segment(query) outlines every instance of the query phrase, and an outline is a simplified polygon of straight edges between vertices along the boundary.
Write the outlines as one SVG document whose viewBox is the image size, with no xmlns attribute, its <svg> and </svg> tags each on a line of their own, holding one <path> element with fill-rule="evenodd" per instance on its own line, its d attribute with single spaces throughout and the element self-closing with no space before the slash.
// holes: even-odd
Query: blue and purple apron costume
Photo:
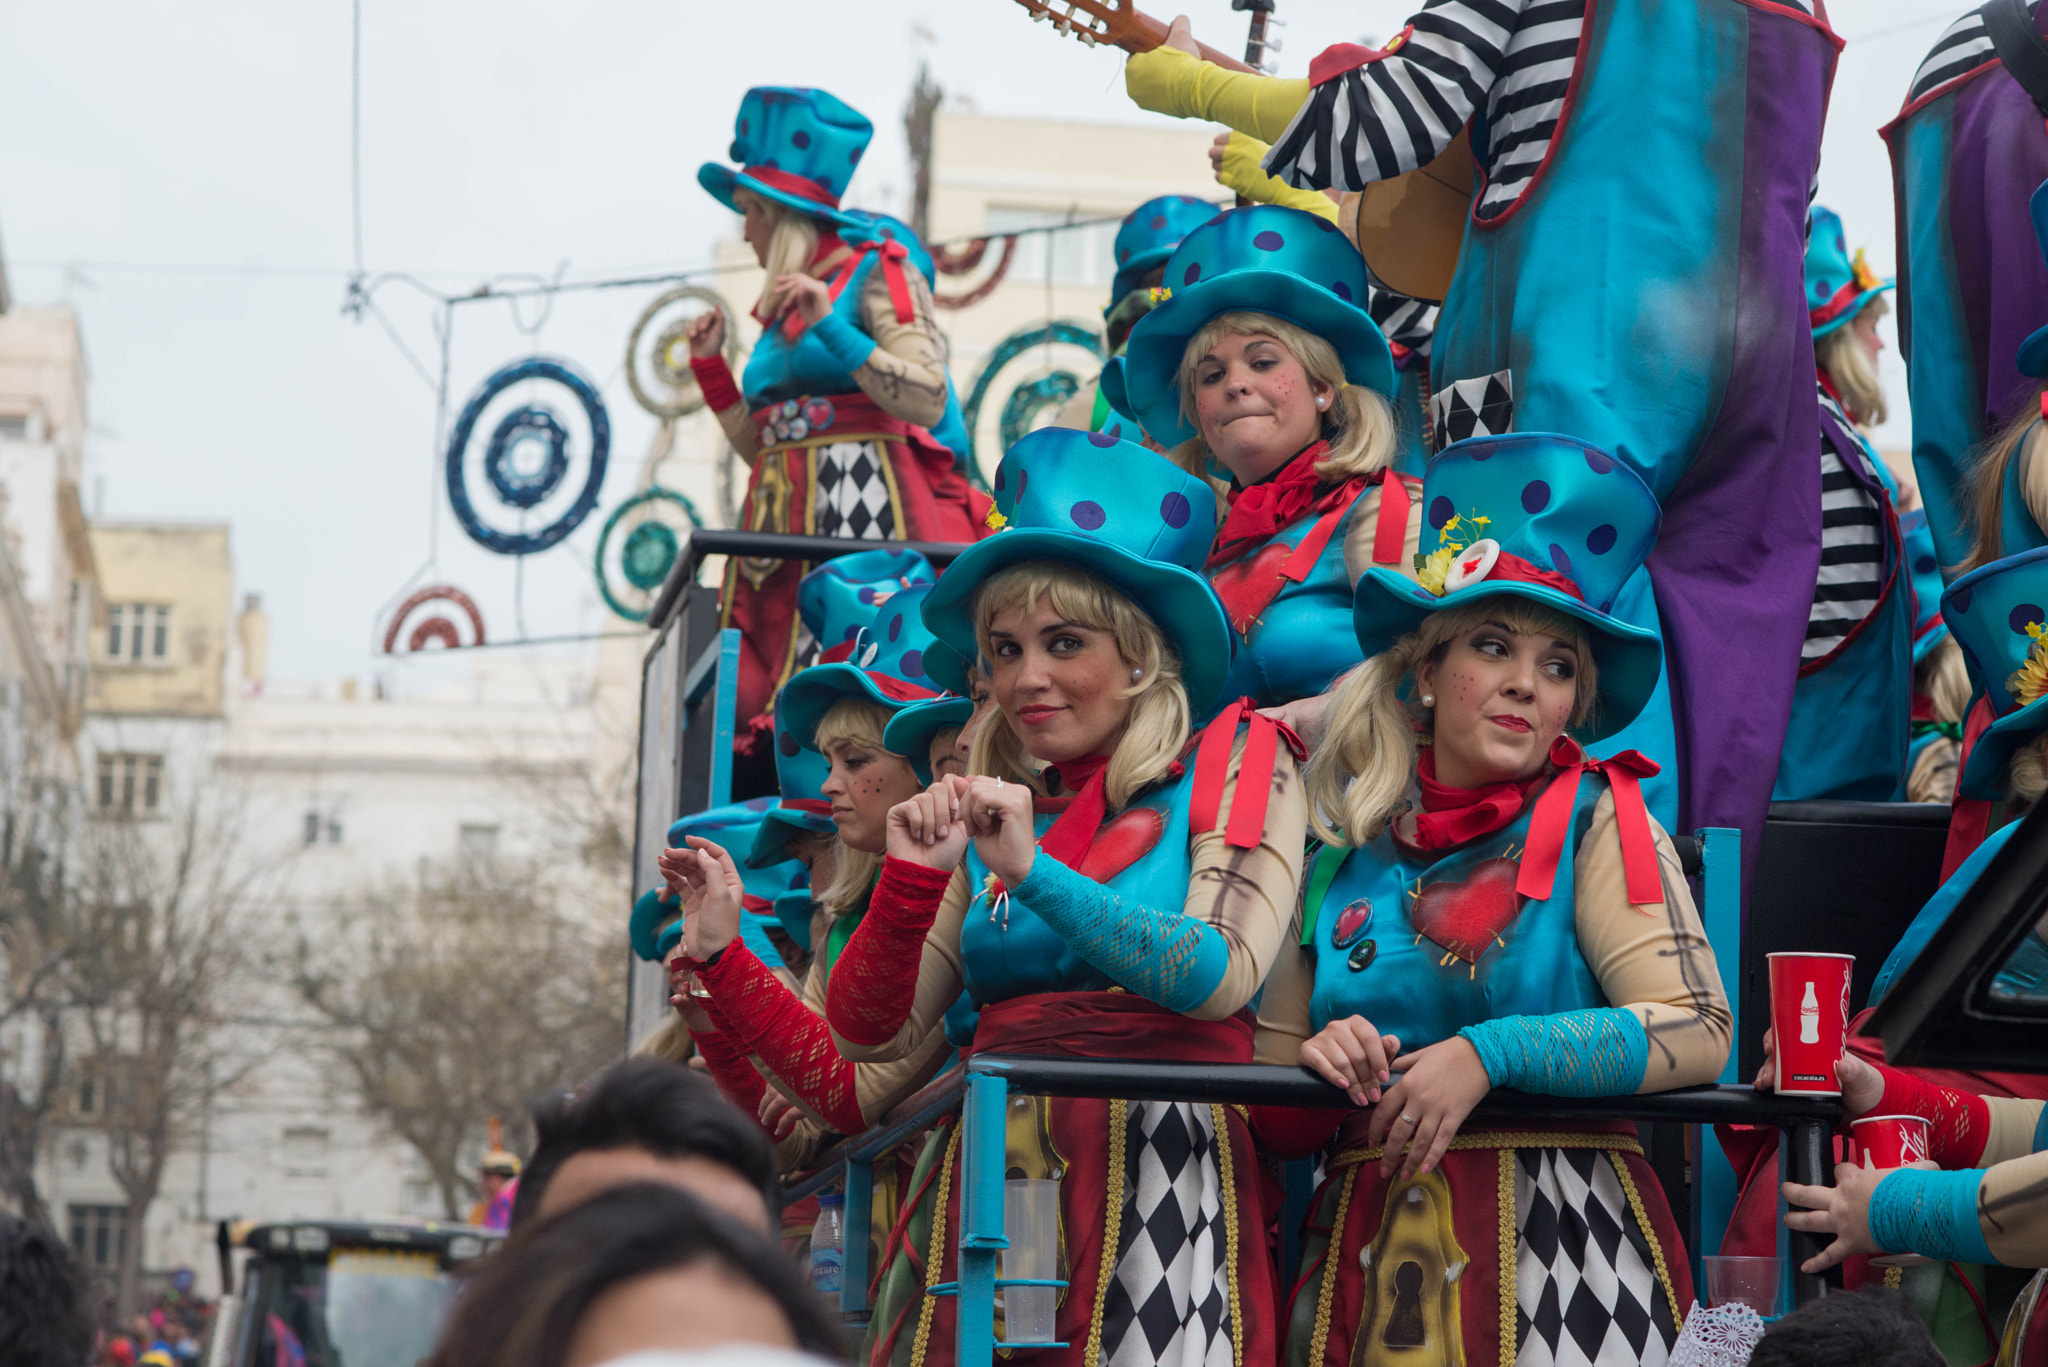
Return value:
<svg viewBox="0 0 2048 1367">
<path fill-rule="evenodd" d="M 1942 37 L 1898 115 L 1881 131 L 1891 152 L 1897 210 L 1899 339 L 1909 373 L 1915 467 L 1940 559 L 1945 566 L 1961 563 L 1969 551 L 1969 533 L 1960 491 L 1975 449 L 2010 418 L 2033 385 L 2015 364 L 2022 341 L 2048 317 L 2048 268 L 2025 230 L 2030 197 L 2048 175 L 2048 138 L 2042 112 L 2008 73 L 1982 36 L 1981 20 L 1971 14 Z M 1939 81 L 1959 29 L 1975 24 L 1978 37 L 1966 46 L 1982 60 Z M 2038 29 L 2048 17 L 2037 9 L 2033 19 Z"/>
<path fill-rule="evenodd" d="M 1508 826 L 1457 846 L 1426 851 L 1399 840 L 1392 827 L 1362 847 L 1323 846 L 1313 860 L 1304 899 L 1302 944 L 1314 957 L 1309 1029 L 1359 1015 L 1410 1052 L 1461 1035 L 1472 1042 L 1496 1085 L 1571 1097 L 1628 1094 L 1642 1086 L 1650 1043 L 1639 1017 L 1609 1004 L 1577 941 L 1575 860 L 1601 795 L 1613 790 L 1630 902 L 1662 902 L 1661 876 L 1641 783 L 1655 768 L 1636 753 L 1590 762 L 1574 741 L 1560 738 L 1550 755 L 1554 776 L 1539 782 Z M 1299 1280 L 1289 1362 L 1382 1361 L 1379 1346 L 1397 1344 L 1390 1248 L 1429 1267 L 1469 1258 L 1457 1277 L 1424 1279 L 1418 1312 L 1460 1339 L 1466 1362 L 1510 1362 L 1558 1333 L 1530 1310 L 1551 1293 L 1527 1283 L 1544 1220 L 1618 1221 L 1628 1232 L 1596 1275 L 1618 1290 L 1610 1325 L 1580 1325 L 1629 1361 L 1663 1360 L 1691 1292 L 1679 1236 L 1629 1128 L 1541 1122 L 1462 1136 L 1437 1170 L 1407 1182 L 1381 1179 L 1364 1137 L 1369 1111 L 1348 1115 L 1316 1205 Z M 1425 477 L 1426 525 L 1455 528 L 1483 515 L 1485 537 L 1459 549 L 1442 595 L 1375 566 L 1358 585 L 1355 626 L 1361 651 L 1375 655 L 1460 598 L 1512 593 L 1583 622 L 1599 667 L 1599 699 L 1579 740 L 1611 739 L 1651 697 L 1661 654 L 1656 636 L 1608 611 L 1655 541 L 1660 513 L 1649 490 L 1624 463 L 1570 437 L 1523 433 L 1464 440 L 1436 455 Z M 1572 1211 L 1530 1214 L 1542 1207 L 1546 1179 L 1581 1196 Z M 1530 511 L 1522 492 L 1539 482 L 1549 495 Z M 1559 1274 L 1555 1297 L 1571 1297 L 1570 1274 Z M 1500 1267 L 1514 1239 L 1520 1270 Z"/>
</svg>

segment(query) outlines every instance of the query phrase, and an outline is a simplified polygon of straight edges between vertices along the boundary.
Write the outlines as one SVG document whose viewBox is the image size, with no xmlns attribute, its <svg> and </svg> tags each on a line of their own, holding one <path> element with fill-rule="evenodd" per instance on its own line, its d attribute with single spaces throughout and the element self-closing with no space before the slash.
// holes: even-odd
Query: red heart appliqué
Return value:
<svg viewBox="0 0 2048 1367">
<path fill-rule="evenodd" d="M 1518 915 L 1524 899 L 1516 890 L 1519 862 L 1502 856 L 1479 862 L 1469 878 L 1461 882 L 1437 882 L 1422 888 L 1410 907 L 1411 922 L 1421 934 L 1463 962 L 1474 964 Z"/>
<path fill-rule="evenodd" d="M 1257 552 L 1219 569 L 1211 578 L 1211 586 L 1226 609 L 1233 629 L 1241 636 L 1248 635 L 1251 625 L 1278 594 L 1281 586 L 1280 569 L 1295 548 L 1280 542 L 1270 542 Z"/>
<path fill-rule="evenodd" d="M 1163 835 L 1164 823 L 1162 814 L 1155 809 L 1140 807 L 1127 810 L 1103 825 L 1077 871 L 1098 883 L 1107 883 L 1152 850 Z"/>
</svg>

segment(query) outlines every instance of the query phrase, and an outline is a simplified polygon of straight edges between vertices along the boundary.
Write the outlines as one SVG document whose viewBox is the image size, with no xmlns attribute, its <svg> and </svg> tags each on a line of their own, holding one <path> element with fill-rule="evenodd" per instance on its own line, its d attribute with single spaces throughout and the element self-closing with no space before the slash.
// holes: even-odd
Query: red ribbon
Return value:
<svg viewBox="0 0 2048 1367">
<path fill-rule="evenodd" d="M 1576 744 L 1561 736 L 1552 746 L 1551 762 L 1559 767 L 1557 776 L 1537 799 L 1517 880 L 1517 892 L 1533 900 L 1549 899 L 1570 833 L 1580 780 L 1587 773 L 1603 774 L 1613 790 L 1628 900 L 1633 905 L 1653 905 L 1663 902 L 1662 880 L 1648 812 L 1641 793 L 1640 779 L 1660 773 L 1660 765 L 1634 750 L 1625 751 L 1604 760 L 1588 760 Z"/>
<path fill-rule="evenodd" d="M 869 682 L 892 700 L 901 702 L 918 701 L 939 697 L 940 691 L 913 684 L 883 673 L 871 671 L 863 671 Z"/>
<path fill-rule="evenodd" d="M 1543 585 L 1563 593 L 1578 602 L 1586 602 L 1584 594 L 1573 580 L 1562 574 L 1544 569 L 1512 553 L 1501 551 L 1482 582 L 1488 583 L 1501 581 L 1524 582 Z M 1471 587 L 1469 582 L 1458 591 Z"/>
<path fill-rule="evenodd" d="M 1230 562 L 1255 545 L 1262 544 L 1309 513 L 1348 505 L 1367 481 L 1361 476 L 1337 485 L 1325 486 L 1313 467 L 1327 451 L 1327 442 L 1318 441 L 1305 448 L 1269 480 L 1231 492 L 1225 521 L 1218 529 L 1207 564 L 1212 568 Z"/>
<path fill-rule="evenodd" d="M 1810 309 L 1810 326 L 1817 328 L 1840 316 L 1864 291 L 1853 278 L 1819 307 Z"/>
<path fill-rule="evenodd" d="M 1198 834 L 1219 828 L 1222 795 L 1240 721 L 1249 727 L 1225 837 L 1228 846 L 1250 850 L 1261 844 L 1279 740 L 1283 736 L 1298 762 L 1306 758 L 1306 746 L 1289 726 L 1259 712 L 1253 699 L 1246 696 L 1226 705 L 1202 733 L 1195 757 L 1190 807 L 1191 830 Z"/>
<path fill-rule="evenodd" d="M 1341 43 L 1333 45 L 1311 60 L 1310 73 L 1311 84 L 1319 86 L 1337 77 L 1392 55 L 1412 38 L 1414 27 L 1412 22 L 1380 49 L 1359 44 Z"/>
<path fill-rule="evenodd" d="M 797 811 L 818 815 L 829 815 L 831 810 L 831 802 L 821 799 L 808 799 L 784 797 L 779 800 L 779 809 Z"/>
<path fill-rule="evenodd" d="M 915 321 L 916 314 L 903 264 L 908 257 L 908 248 L 892 236 L 885 236 L 882 240 L 863 243 L 836 270 L 828 285 L 829 298 L 835 304 L 864 259 L 870 255 L 880 253 L 880 263 L 898 324 L 907 325 Z M 809 326 L 793 308 L 783 319 L 784 334 L 793 341 Z"/>
<path fill-rule="evenodd" d="M 1957 790 L 1952 801 L 1952 812 L 1940 875 L 1944 884 L 1989 835 L 1993 800 L 1964 797 L 1960 792 L 1961 779 L 1977 742 L 1996 718 L 1988 697 L 1979 697 L 1966 718 L 1957 768 Z"/>
<path fill-rule="evenodd" d="M 776 168 L 759 165 L 741 167 L 739 174 L 764 184 L 836 210 L 840 203 L 839 197 L 817 182 Z"/>
</svg>

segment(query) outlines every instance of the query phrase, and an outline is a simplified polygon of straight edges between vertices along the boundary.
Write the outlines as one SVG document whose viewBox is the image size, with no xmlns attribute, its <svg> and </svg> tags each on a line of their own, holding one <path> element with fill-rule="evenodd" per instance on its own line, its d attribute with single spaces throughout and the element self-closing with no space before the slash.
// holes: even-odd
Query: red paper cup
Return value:
<svg viewBox="0 0 2048 1367">
<path fill-rule="evenodd" d="M 1768 955 L 1776 1090 L 1785 1094 L 1840 1095 L 1840 1083 L 1834 1068 L 1845 1052 L 1853 955 L 1818 953 L 1777 953 Z"/>
<path fill-rule="evenodd" d="M 1852 1134 L 1861 1154 L 1861 1166 L 1879 1170 L 1896 1168 L 1929 1159 L 1929 1123 L 1923 1117 L 1908 1115 L 1866 1116 L 1851 1123 Z"/>
</svg>

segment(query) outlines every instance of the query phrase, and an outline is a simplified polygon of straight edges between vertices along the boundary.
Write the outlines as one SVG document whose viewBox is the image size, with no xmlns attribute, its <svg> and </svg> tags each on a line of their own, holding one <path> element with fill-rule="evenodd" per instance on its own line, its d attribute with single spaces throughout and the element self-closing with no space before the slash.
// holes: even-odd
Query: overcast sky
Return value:
<svg viewBox="0 0 2048 1367">
<path fill-rule="evenodd" d="M 352 252 L 350 177 L 351 0 L 70 1 L 0 7 L 0 241 L 18 302 L 69 301 L 79 309 L 92 375 L 86 502 L 105 517 L 230 521 L 240 590 L 262 592 L 272 615 L 272 674 L 325 681 L 389 669 L 370 653 L 380 608 L 430 557 L 430 484 L 439 478 L 432 390 L 381 326 L 340 314 Z M 1146 123 L 1122 93 L 1119 53 L 1085 49 L 1029 22 L 1009 0 L 744 0 L 593 0 L 573 5 L 527 0 L 362 0 L 362 242 L 370 271 L 409 271 L 450 294 L 512 272 L 577 278 L 704 265 L 733 219 L 696 186 L 697 164 L 725 157 L 739 96 L 752 84 L 823 85 L 869 115 L 879 131 L 850 201 L 899 209 L 906 181 L 899 112 L 920 55 L 950 94 L 984 113 Z M 654 289 L 559 295 L 536 334 L 502 302 L 459 307 L 452 349 L 452 406 L 502 363 L 537 351 L 569 358 L 602 384 L 614 430 L 613 463 L 599 511 L 563 546 L 527 561 L 521 615 L 531 636 L 606 629 L 588 566 L 604 511 L 629 491 L 656 422 L 630 400 L 620 366 L 627 330 Z M 1820 189 L 1883 274 L 1894 256 L 1888 159 L 1875 129 L 1896 110 L 1913 68 L 1961 2 L 1858 0 L 1832 16 L 1848 42 L 1834 88 Z M 1408 7 L 1388 0 L 1284 0 L 1283 73 L 1298 74 L 1325 44 L 1394 32 Z M 515 563 L 470 544 L 442 507 L 432 577 L 468 588 L 501 638 L 515 635 Z M 399 284 L 377 296 L 406 346 L 433 368 L 432 303 Z M 1226 49 L 1242 44 L 1244 21 L 1224 0 L 1187 0 L 1199 35 Z M 1892 365 L 1890 444 L 1904 444 L 1904 377 Z"/>
</svg>

